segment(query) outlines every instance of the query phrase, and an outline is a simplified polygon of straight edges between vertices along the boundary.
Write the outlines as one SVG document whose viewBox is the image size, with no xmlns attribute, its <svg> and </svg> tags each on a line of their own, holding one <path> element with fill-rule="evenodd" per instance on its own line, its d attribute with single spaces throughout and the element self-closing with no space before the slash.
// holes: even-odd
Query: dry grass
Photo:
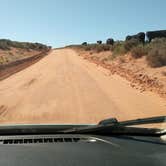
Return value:
<svg viewBox="0 0 166 166">
<path fill-rule="evenodd" d="M 166 39 L 164 38 L 162 39 L 157 39 L 152 42 L 149 46 L 149 51 L 146 59 L 147 59 L 148 64 L 152 67 L 159 67 L 166 66 Z"/>
<path fill-rule="evenodd" d="M 161 67 L 166 65 L 166 54 L 164 53 L 165 51 L 162 52 L 162 50 L 154 49 L 152 50 L 148 53 L 147 59 L 146 57 L 148 64 L 152 67 Z"/>
<path fill-rule="evenodd" d="M 147 54 L 147 50 L 146 49 L 143 45 L 138 45 L 140 46 L 137 46 L 133 48 L 132 48 L 131 52 L 131 56 L 134 58 L 141 58 L 141 57 L 146 55 Z"/>
<path fill-rule="evenodd" d="M 69 46 L 69 47 L 81 49 L 85 51 L 100 53 L 101 52 L 110 51 L 111 55 L 111 57 L 107 60 L 111 60 L 115 59 L 120 56 L 124 56 L 127 53 L 131 53 L 131 56 L 136 59 L 146 56 L 146 60 L 148 65 L 151 67 L 157 67 L 166 66 L 166 38 L 156 38 L 150 43 L 147 42 L 143 44 L 139 41 L 136 39 L 132 39 L 128 41 L 115 41 L 113 45 L 103 44 L 93 44 L 81 45 Z"/>
<path fill-rule="evenodd" d="M 0 64 L 5 64 L 9 62 L 8 58 L 4 56 L 0 56 Z"/>
<path fill-rule="evenodd" d="M 89 44 L 86 46 L 82 46 L 81 48 L 87 51 L 93 51 L 99 53 L 103 51 L 111 51 L 112 47 L 111 45 L 103 44 Z"/>
</svg>

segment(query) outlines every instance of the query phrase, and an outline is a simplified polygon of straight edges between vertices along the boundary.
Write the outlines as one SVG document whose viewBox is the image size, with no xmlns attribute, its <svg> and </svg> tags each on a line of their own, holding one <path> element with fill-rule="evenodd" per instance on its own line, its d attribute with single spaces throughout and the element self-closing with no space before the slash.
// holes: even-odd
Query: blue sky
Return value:
<svg viewBox="0 0 166 166">
<path fill-rule="evenodd" d="M 112 37 L 116 40 L 123 40 L 126 35 L 136 33 L 142 31 L 164 29 L 166 29 L 166 0 L 0 0 L 0 38 L 6 38 L 19 41 L 28 41 L 45 43 L 54 47 L 59 47 L 70 44 L 77 43 L 82 43 L 83 41 L 94 42 L 99 39 L 105 41 L 107 38 Z"/>
</svg>

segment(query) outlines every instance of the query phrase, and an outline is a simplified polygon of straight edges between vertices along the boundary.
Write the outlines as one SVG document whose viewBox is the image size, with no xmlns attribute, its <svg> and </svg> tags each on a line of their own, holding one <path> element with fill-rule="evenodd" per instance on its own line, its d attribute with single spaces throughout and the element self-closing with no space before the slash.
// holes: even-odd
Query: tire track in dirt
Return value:
<svg viewBox="0 0 166 166">
<path fill-rule="evenodd" d="M 130 83 L 121 77 L 114 75 L 109 76 L 109 71 L 103 68 L 89 62 L 80 57 L 77 53 L 70 49 L 61 49 L 59 50 L 55 50 L 35 64 L 15 74 L 0 82 L 0 123 L 69 123 L 76 124 L 84 123 L 88 124 L 91 123 L 95 123 L 105 118 L 116 117 L 120 120 L 122 120 L 152 116 L 165 115 L 166 107 L 165 100 L 154 94 L 145 92 L 146 93 L 140 93 L 140 91 L 135 89 L 130 86 Z"/>
</svg>

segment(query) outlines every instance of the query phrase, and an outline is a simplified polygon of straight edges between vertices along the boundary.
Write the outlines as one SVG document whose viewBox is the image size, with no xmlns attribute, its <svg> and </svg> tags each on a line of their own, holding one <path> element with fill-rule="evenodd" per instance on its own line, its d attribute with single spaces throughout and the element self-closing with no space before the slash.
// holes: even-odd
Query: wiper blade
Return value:
<svg viewBox="0 0 166 166">
<path fill-rule="evenodd" d="M 99 122 L 99 125 L 103 125 L 110 124 L 110 122 L 116 124 L 118 123 L 118 125 L 126 126 L 139 125 L 144 124 L 148 124 L 159 123 L 166 122 L 166 116 L 157 116 L 159 117 L 154 117 L 146 118 L 131 120 L 118 122 L 115 118 L 111 119 L 109 119 L 103 120 Z"/>
<path fill-rule="evenodd" d="M 166 116 L 162 116 L 158 117 L 155 117 L 140 119 L 131 120 L 127 121 L 118 122 L 116 118 L 113 118 L 100 121 L 98 125 L 91 126 L 85 127 L 74 128 L 67 130 L 61 131 L 62 133 L 66 133 L 66 134 L 70 133 L 77 134 L 132 134 L 151 135 L 160 135 L 161 133 L 164 134 L 163 130 L 157 129 L 138 128 L 136 127 L 126 127 L 128 126 L 145 124 L 160 123 L 165 121 L 166 120 Z"/>
</svg>

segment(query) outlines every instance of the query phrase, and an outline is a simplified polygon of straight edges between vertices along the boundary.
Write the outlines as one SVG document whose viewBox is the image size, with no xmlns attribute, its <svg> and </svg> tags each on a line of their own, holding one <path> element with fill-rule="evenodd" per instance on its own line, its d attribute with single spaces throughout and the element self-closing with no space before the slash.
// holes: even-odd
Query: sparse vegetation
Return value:
<svg viewBox="0 0 166 166">
<path fill-rule="evenodd" d="M 106 42 L 108 44 L 87 44 L 85 41 L 85 43 L 81 45 L 69 46 L 72 47 L 80 48 L 86 51 L 94 52 L 99 53 L 105 51 L 111 51 L 111 58 L 108 59 L 111 60 L 112 60 L 116 58 L 117 57 L 125 55 L 127 53 L 131 53 L 131 56 L 136 59 L 146 56 L 146 59 L 149 66 L 153 67 L 157 67 L 166 66 L 166 38 L 156 38 L 151 41 L 152 42 L 145 41 L 147 42 L 142 42 L 139 40 L 135 38 L 131 38 L 130 40 L 122 41 L 116 41 L 112 44 L 114 45 L 109 44 Z"/>
<path fill-rule="evenodd" d="M 98 52 L 107 51 L 111 51 L 112 47 L 111 45 L 104 44 L 100 44 L 99 46 L 98 44 L 96 48 L 95 46 L 95 50 Z"/>
<path fill-rule="evenodd" d="M 145 39 L 145 33 L 140 33 L 131 36 L 127 36 L 127 39 L 124 41 L 117 41 L 113 42 L 110 37 L 110 39 L 106 40 L 106 44 L 88 44 L 84 46 L 77 45 L 78 50 L 76 49 L 81 56 L 90 61 L 107 69 L 110 70 L 110 74 L 116 74 L 127 79 L 129 81 L 131 81 L 131 86 L 141 91 L 141 93 L 147 90 L 158 93 L 162 96 L 166 97 L 166 41 L 166 37 L 160 36 L 160 32 L 151 33 L 148 39 L 146 35 L 146 42 Z M 96 53 L 101 52 L 100 55 Z M 154 69 L 158 67 L 161 68 Z M 139 88 L 140 85 L 140 90 Z"/>
<path fill-rule="evenodd" d="M 149 44 L 148 49 L 148 51 L 149 49 L 148 54 L 146 58 L 148 63 L 151 67 L 158 67 L 165 66 L 166 64 L 166 39 L 164 38 L 159 38 L 161 39 L 156 39 Z"/>
<path fill-rule="evenodd" d="M 131 56 L 134 58 L 140 58 L 145 55 L 147 54 L 147 48 L 142 45 L 138 45 L 138 46 L 132 48 L 131 51 Z"/>
<path fill-rule="evenodd" d="M 125 41 L 124 44 L 124 48 L 126 51 L 127 52 L 131 51 L 133 48 L 139 45 L 140 45 L 140 44 L 139 40 L 135 39 L 130 39 L 132 40 Z"/>
<path fill-rule="evenodd" d="M 76 46 L 74 47 L 78 47 L 84 50 L 89 51 L 93 51 L 98 53 L 104 51 L 108 51 L 112 50 L 112 45 L 102 44 L 87 44 L 89 45 Z"/>
<path fill-rule="evenodd" d="M 49 49 L 49 47 L 43 44 L 39 43 L 22 42 L 13 41 L 6 39 L 1 39 L 0 42 L 0 49 L 5 50 L 10 50 L 11 47 L 19 48 L 28 49 L 40 50 L 41 49 Z"/>
<path fill-rule="evenodd" d="M 127 53 L 126 49 L 125 51 L 124 42 L 121 42 L 117 41 L 119 42 L 115 42 L 114 46 L 113 44 L 112 55 L 113 59 L 117 57 L 118 56 L 126 54 Z"/>
<path fill-rule="evenodd" d="M 31 56 L 38 54 L 42 52 L 46 52 L 50 50 L 50 47 L 47 46 L 43 44 L 38 43 L 22 42 L 13 41 L 6 39 L 0 39 L 0 65 L 5 64 L 11 63 L 11 62 L 15 61 Z"/>
<path fill-rule="evenodd" d="M 147 59 L 148 64 L 152 67 L 158 67 L 165 66 L 166 64 L 166 49 L 162 48 L 160 50 L 156 48 L 155 48 L 150 51 L 149 52 L 146 59 Z"/>
</svg>

